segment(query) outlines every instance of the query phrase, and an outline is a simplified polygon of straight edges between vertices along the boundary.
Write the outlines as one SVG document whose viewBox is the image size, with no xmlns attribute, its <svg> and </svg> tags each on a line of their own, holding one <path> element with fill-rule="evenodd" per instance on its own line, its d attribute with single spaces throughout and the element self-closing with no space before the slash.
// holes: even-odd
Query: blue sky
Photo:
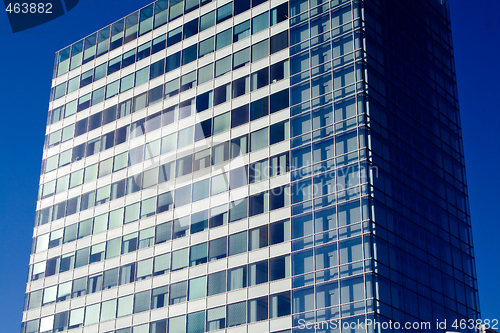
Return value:
<svg viewBox="0 0 500 333">
<path fill-rule="evenodd" d="M 0 13 L 0 41 L 2 48 L 0 55 L 0 113 L 4 129 L 0 133 L 1 146 L 0 173 L 2 180 L 0 184 L 0 332 L 18 332 L 21 320 L 36 202 L 54 56 L 55 52 L 151 2 L 150 0 L 112 0 L 108 1 L 82 0 L 74 9 L 56 20 L 20 33 L 12 34 L 5 12 Z M 453 35 L 466 165 L 481 307 L 483 319 L 499 319 L 500 288 L 496 286 L 500 273 L 500 220 L 497 213 L 500 183 L 497 173 L 500 162 L 500 151 L 496 144 L 500 112 L 496 99 L 498 88 L 500 41 L 500 0 L 483 0 L 480 5 L 468 0 L 450 0 Z"/>
</svg>

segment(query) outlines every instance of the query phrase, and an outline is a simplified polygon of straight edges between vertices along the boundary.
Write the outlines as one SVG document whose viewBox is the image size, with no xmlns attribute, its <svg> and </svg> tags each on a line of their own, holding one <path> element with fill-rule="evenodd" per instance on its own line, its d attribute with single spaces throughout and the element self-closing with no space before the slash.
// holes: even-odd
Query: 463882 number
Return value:
<svg viewBox="0 0 500 333">
<path fill-rule="evenodd" d="M 52 3 L 9 3 L 6 8 L 7 12 L 16 14 L 20 13 L 25 14 L 31 13 L 32 14 L 38 13 L 39 14 L 52 14 Z"/>
<path fill-rule="evenodd" d="M 485 320 L 477 319 L 478 320 L 470 319 L 459 319 L 461 320 L 455 319 L 452 325 L 452 327 L 456 329 L 457 330 L 472 329 L 476 328 L 477 329 L 481 329 L 482 325 L 484 325 L 488 328 L 494 329 L 498 329 L 497 324 L 498 326 L 499 320 L 497 319 L 490 320 L 488 319 L 483 319 Z"/>
</svg>

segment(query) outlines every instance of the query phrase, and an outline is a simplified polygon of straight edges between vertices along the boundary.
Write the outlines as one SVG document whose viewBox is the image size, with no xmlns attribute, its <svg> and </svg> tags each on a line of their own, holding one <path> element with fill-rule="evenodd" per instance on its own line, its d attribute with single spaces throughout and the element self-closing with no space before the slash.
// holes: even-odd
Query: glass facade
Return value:
<svg viewBox="0 0 500 333">
<path fill-rule="evenodd" d="M 316 332 L 383 331 L 389 322 L 410 323 L 407 331 L 443 331 L 435 325 L 446 320 L 450 331 L 455 320 L 480 318 L 447 2 L 433 0 L 409 1 L 243 0 L 227 1 L 159 0 L 56 53 L 25 306 L 21 333 L 47 332 L 192 333 L 215 331 Z"/>
</svg>

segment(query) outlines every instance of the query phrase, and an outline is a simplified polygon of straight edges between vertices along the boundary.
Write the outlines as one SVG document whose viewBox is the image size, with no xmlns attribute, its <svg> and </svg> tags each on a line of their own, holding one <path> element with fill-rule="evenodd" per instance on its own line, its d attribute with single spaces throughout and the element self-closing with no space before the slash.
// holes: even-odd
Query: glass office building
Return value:
<svg viewBox="0 0 500 333">
<path fill-rule="evenodd" d="M 159 0 L 56 53 L 22 329 L 22 333 L 46 332 L 193 333 L 217 331 L 238 332 L 357 332 L 399 331 L 387 323 L 413 324 L 406 331 L 444 331 L 456 320 L 479 318 L 479 310 L 449 18 L 446 1 L 248 0 Z M 446 319 L 448 327 L 435 327 Z M 377 321 L 380 325 L 354 325 Z"/>
</svg>

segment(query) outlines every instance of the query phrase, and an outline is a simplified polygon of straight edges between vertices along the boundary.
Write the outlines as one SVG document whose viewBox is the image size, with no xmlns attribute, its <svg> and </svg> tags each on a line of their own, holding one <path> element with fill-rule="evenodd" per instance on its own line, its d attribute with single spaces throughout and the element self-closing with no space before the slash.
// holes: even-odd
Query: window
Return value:
<svg viewBox="0 0 500 333">
<path fill-rule="evenodd" d="M 181 53 L 180 51 L 171 55 L 166 58 L 166 67 L 165 72 L 167 73 L 179 67 L 180 67 Z"/>
<path fill-rule="evenodd" d="M 190 247 L 190 260 L 189 258 L 190 265 L 188 266 L 194 266 L 208 262 L 207 261 L 207 252 L 208 254 L 207 247 L 208 243 L 204 243 L 198 244 Z"/>
<path fill-rule="evenodd" d="M 251 264 L 248 265 L 248 285 L 251 286 L 259 284 L 268 282 L 268 260 L 264 260 L 259 262 Z"/>
<path fill-rule="evenodd" d="M 216 330 L 223 329 L 225 328 L 226 316 L 226 309 L 225 305 L 220 307 L 214 308 L 207 310 L 207 323 L 206 332 Z"/>
<path fill-rule="evenodd" d="M 229 236 L 229 256 L 236 255 L 247 251 L 247 232 L 245 231 L 243 232 L 237 233 Z"/>
<path fill-rule="evenodd" d="M 185 14 L 199 7 L 199 0 L 185 0 L 185 7 L 184 12 Z"/>
<path fill-rule="evenodd" d="M 247 217 L 248 216 L 247 209 L 248 204 L 247 203 L 247 198 L 237 200 L 230 203 L 230 222 L 238 221 L 239 220 Z"/>
<path fill-rule="evenodd" d="M 67 88 L 67 94 L 69 94 L 74 91 L 76 91 L 79 87 L 79 77 L 77 76 L 68 81 Z M 96 81 L 106 76 L 107 64 L 105 63 L 95 68 L 95 78 L 94 80 Z M 56 93 L 57 95 L 57 90 Z"/>
<path fill-rule="evenodd" d="M 206 110 L 212 107 L 213 105 L 213 91 L 209 91 L 204 93 L 197 96 L 196 101 L 196 109 L 198 113 Z"/>
<path fill-rule="evenodd" d="M 253 229 L 249 231 L 249 238 L 248 251 L 256 250 L 257 249 L 268 246 L 268 226 L 266 225 L 264 226 Z"/>
<path fill-rule="evenodd" d="M 168 305 L 168 291 L 169 287 L 168 286 L 164 286 L 162 287 L 156 288 L 152 290 L 152 292 L 151 309 L 155 309 L 164 307 Z"/>
<path fill-rule="evenodd" d="M 119 284 L 121 285 L 134 282 L 135 280 L 135 268 L 136 264 L 134 263 L 130 263 L 132 264 L 125 265 L 120 267 Z"/>
<path fill-rule="evenodd" d="M 170 9 L 170 13 L 169 20 L 171 21 L 180 16 L 183 14 L 184 1 L 182 0 L 171 0 L 169 5 Z"/>
<path fill-rule="evenodd" d="M 263 129 L 253 132 L 250 135 L 250 151 L 255 151 L 259 149 L 263 148 L 268 145 L 268 128 L 263 128 Z"/>
<path fill-rule="evenodd" d="M 363 276 L 359 277 L 345 279 L 340 281 L 340 296 L 341 298 L 340 303 L 344 303 L 356 301 L 360 300 L 364 298 L 364 289 Z"/>
<path fill-rule="evenodd" d="M 280 293 L 269 296 L 269 300 L 270 304 L 269 309 L 269 318 L 275 318 L 288 315 L 291 313 L 290 291 Z"/>
<path fill-rule="evenodd" d="M 122 297 L 118 299 L 118 304 L 117 317 L 120 317 L 132 314 L 133 310 L 133 296 L 135 295 L 127 295 L 129 296 Z"/>
<path fill-rule="evenodd" d="M 214 52 L 214 36 L 204 40 L 199 43 L 199 51 L 198 53 L 200 58 L 204 56 L 213 52 Z"/>
<path fill-rule="evenodd" d="M 109 229 L 112 229 L 119 226 L 123 225 L 123 223 L 124 209 L 122 208 L 110 212 L 109 215 Z"/>
<path fill-rule="evenodd" d="M 119 79 L 121 80 L 120 89 L 120 93 L 121 93 L 130 89 L 133 88 L 134 84 L 134 75 L 133 73 Z"/>
<path fill-rule="evenodd" d="M 283 21 L 288 19 L 288 3 L 284 3 L 272 9 L 271 10 L 270 18 L 271 20 L 271 26 L 279 23 Z"/>
<path fill-rule="evenodd" d="M 106 244 L 107 244 L 106 249 L 106 259 L 107 259 L 120 255 L 121 251 L 121 237 L 117 237 L 119 238 L 112 239 L 107 241 Z"/>
<path fill-rule="evenodd" d="M 217 24 L 223 21 L 232 17 L 232 14 L 233 2 L 231 2 L 227 4 L 218 8 L 217 9 Z"/>
<path fill-rule="evenodd" d="M 248 301 L 248 322 L 250 323 L 254 322 L 268 319 L 268 297 L 266 296 L 262 297 Z"/>
<path fill-rule="evenodd" d="M 202 276 L 197 278 L 191 279 L 189 280 L 188 293 L 188 299 L 189 301 L 198 299 L 206 297 L 206 276 Z"/>
<path fill-rule="evenodd" d="M 53 326 L 54 332 L 59 332 L 63 331 L 67 329 L 68 321 L 68 311 L 64 311 L 62 312 L 56 313 L 54 317 L 54 321 Z"/>
<path fill-rule="evenodd" d="M 70 310 L 70 315 L 68 328 L 71 329 L 79 327 L 83 325 L 84 311 L 84 307 L 81 308 Z"/>
<path fill-rule="evenodd" d="M 124 224 L 130 223 L 135 221 L 139 219 L 140 217 L 140 201 L 136 203 L 131 205 L 126 206 L 125 209 L 124 220 Z"/>
<path fill-rule="evenodd" d="M 224 258 L 227 256 L 227 239 L 226 237 L 222 237 L 217 239 L 209 241 L 209 261 L 212 261 Z"/>
<path fill-rule="evenodd" d="M 208 138 L 213 135 L 212 134 L 212 119 L 208 119 L 206 120 L 196 124 L 195 127 L 195 142 Z"/>
<path fill-rule="evenodd" d="M 180 177 L 191 173 L 192 171 L 192 155 L 189 155 L 184 157 L 177 160 L 176 165 L 177 177 Z M 190 195 L 188 195 L 188 199 L 182 201 L 188 203 Z M 186 191 L 182 192 L 183 193 L 187 193 L 187 189 Z M 175 198 L 177 205 L 177 198 Z"/>
<path fill-rule="evenodd" d="M 254 62 L 268 56 L 269 54 L 269 40 L 267 39 L 256 44 L 252 45 L 252 62 Z"/>
<path fill-rule="evenodd" d="M 69 282 L 62 283 L 58 285 L 57 302 L 60 302 L 69 299 L 71 296 L 71 291 L 72 281 L 67 281 Z"/>
<path fill-rule="evenodd" d="M 251 91 L 259 89 L 268 85 L 269 83 L 269 72 L 268 67 L 266 67 L 250 75 L 251 79 L 251 87 L 250 89 Z"/>
<path fill-rule="evenodd" d="M 194 126 L 192 126 L 187 128 L 183 129 L 178 132 L 178 143 L 177 147 L 180 148 L 193 143 L 194 135 Z"/>
<path fill-rule="evenodd" d="M 104 290 L 114 287 L 118 285 L 118 278 L 119 268 L 113 268 L 115 269 L 111 269 L 104 272 L 103 287 Z"/>
<path fill-rule="evenodd" d="M 227 84 L 217 87 L 214 91 L 214 106 L 224 103 L 230 99 L 231 93 L 231 84 Z M 214 130 L 215 132 L 216 119 L 220 117 L 220 116 L 214 118 Z M 227 116 L 229 115 L 228 113 Z M 221 131 L 217 132 L 218 133 Z"/>
<path fill-rule="evenodd" d="M 108 63 L 107 74 L 109 75 L 121 69 L 121 56 L 119 56 L 115 58 L 110 60 Z"/>
<path fill-rule="evenodd" d="M 192 88 L 196 86 L 196 71 L 193 71 L 189 73 L 182 76 L 181 79 L 181 91 L 184 91 Z"/>
<path fill-rule="evenodd" d="M 165 84 L 164 92 L 165 96 L 165 99 L 173 96 L 179 93 L 180 83 L 179 77 L 175 79 L 170 81 Z"/>
<path fill-rule="evenodd" d="M 205 168 L 210 166 L 210 160 L 211 162 L 210 155 L 211 148 L 204 150 L 194 154 L 194 170 L 192 171 L 197 171 Z"/>
<path fill-rule="evenodd" d="M 167 136 L 161 138 L 161 154 L 164 154 L 176 149 L 177 143 L 176 133 L 174 133 Z M 165 181 L 171 179 L 169 178 L 165 178 Z"/>
<path fill-rule="evenodd" d="M 92 69 L 82 73 L 80 81 L 80 88 L 81 88 L 93 82 L 93 71 Z M 66 88 L 64 83 L 63 91 L 65 91 Z M 56 87 L 56 94 L 57 94 L 57 88 L 60 87 L 62 85 L 58 85 L 60 86 Z M 55 97 L 56 98 L 58 98 L 57 95 Z"/>
<path fill-rule="evenodd" d="M 114 319 L 116 315 L 117 300 L 116 299 L 112 299 L 112 300 L 102 302 L 101 311 L 100 321 L 104 321 L 112 319 Z"/>
<path fill-rule="evenodd" d="M 165 68 L 165 61 L 166 60 L 162 59 L 150 65 L 150 78 L 151 80 L 164 74 Z"/>
<path fill-rule="evenodd" d="M 282 257 L 269 258 L 269 280 L 272 281 L 289 277 L 291 276 L 291 272 L 290 255 L 280 256 Z"/>
<path fill-rule="evenodd" d="M 232 110 L 231 113 L 231 128 L 237 127 L 244 124 L 249 122 L 249 106 L 250 105 L 246 104 L 244 105 L 239 107 Z"/>
<path fill-rule="evenodd" d="M 169 240 L 171 239 L 171 232 L 172 224 L 171 222 L 167 222 L 156 226 L 155 237 L 155 244 L 159 244 Z"/>
<path fill-rule="evenodd" d="M 250 62 L 250 48 L 248 47 L 244 49 L 237 52 L 233 54 L 233 70 L 244 66 Z"/>
<path fill-rule="evenodd" d="M 250 0 L 241 0 L 237 1 L 234 1 L 234 15 L 237 15 L 244 12 L 245 11 L 250 9 Z"/>
<path fill-rule="evenodd" d="M 289 138 L 289 130 L 288 121 L 284 121 L 284 122 L 277 123 L 270 126 L 270 134 L 271 132 L 270 140 L 269 144 L 272 145 L 279 142 L 283 141 Z"/>
<path fill-rule="evenodd" d="M 211 135 L 215 135 L 226 131 L 229 130 L 230 126 L 230 112 L 227 112 L 223 114 L 215 117 L 214 116 L 213 125 L 213 134 Z M 229 92 L 230 88 L 228 85 L 225 90 L 226 90 L 227 94 L 224 95 L 228 97 L 229 99 Z M 229 147 L 229 144 L 226 145 Z"/>
<path fill-rule="evenodd" d="M 186 39 L 197 34 L 198 32 L 198 18 L 196 18 L 188 22 L 183 25 L 183 39 Z"/>
<path fill-rule="evenodd" d="M 268 115 L 269 111 L 269 100 L 267 96 L 251 103 L 250 106 L 250 121 L 252 121 Z"/>
<path fill-rule="evenodd" d="M 137 269 L 136 280 L 138 281 L 151 277 L 152 274 L 153 258 L 148 259 L 137 262 Z"/>
<path fill-rule="evenodd" d="M 63 228 L 50 232 L 50 237 L 48 243 L 48 247 L 49 249 L 55 247 L 56 247 L 62 244 L 62 239 L 64 231 L 64 228 Z"/>
<path fill-rule="evenodd" d="M 231 158 L 234 158 L 238 156 L 246 154 L 248 151 L 248 139 L 246 135 L 243 136 L 235 139 L 231 139 Z"/>
<path fill-rule="evenodd" d="M 138 233 L 136 232 L 123 236 L 122 247 L 122 254 L 124 254 L 132 252 L 137 250 L 137 241 Z"/>
<path fill-rule="evenodd" d="M 182 65 L 184 65 L 196 60 L 197 58 L 197 44 L 195 44 L 191 46 L 182 50 Z"/>
<path fill-rule="evenodd" d="M 216 50 L 219 50 L 231 44 L 232 42 L 232 32 L 231 28 L 217 34 L 216 37 Z"/>
<path fill-rule="evenodd" d="M 248 166 L 244 166 L 239 168 L 230 170 L 230 183 L 229 188 L 231 189 L 235 189 L 244 186 L 248 185 Z"/>
<path fill-rule="evenodd" d="M 173 209 L 173 201 L 172 192 L 167 192 L 158 196 L 157 205 L 157 213 L 159 213 Z"/>
<path fill-rule="evenodd" d="M 209 183 L 209 179 L 205 179 L 205 180 L 197 182 L 193 184 L 193 196 L 192 200 L 193 202 L 208 198 L 209 194 L 209 188 L 210 190 Z"/>
<path fill-rule="evenodd" d="M 228 191 L 229 187 L 229 183 L 228 176 L 230 176 L 226 173 L 212 177 L 211 188 L 211 195 L 215 195 Z"/>
<path fill-rule="evenodd" d="M 190 249 L 187 248 L 183 249 L 172 252 L 171 269 L 173 271 L 179 270 L 187 267 L 188 265 L 188 254 L 189 250 Z"/>
<path fill-rule="evenodd" d="M 198 70 L 198 84 L 201 85 L 201 84 L 210 80 L 213 79 L 213 63 L 210 64 L 205 66 L 199 69 Z M 196 111 L 199 112 L 199 111 L 200 110 Z"/>
<path fill-rule="evenodd" d="M 150 323 L 150 333 L 166 333 L 167 331 L 167 319 L 165 319 L 156 321 Z"/>
<path fill-rule="evenodd" d="M 243 77 L 238 79 L 232 82 L 232 97 L 235 98 L 241 96 L 250 92 L 250 78 L 249 76 L 245 76 Z"/>
<path fill-rule="evenodd" d="M 140 45 L 137 49 L 137 61 L 141 60 L 149 56 L 151 52 L 151 42 L 147 42 L 147 43 Z"/>
<path fill-rule="evenodd" d="M 244 302 L 235 303 L 227 305 L 227 326 L 230 327 L 245 324 L 246 322 L 246 314 L 247 310 L 246 301 L 242 301 Z"/>
<path fill-rule="evenodd" d="M 153 275 L 154 276 L 165 274 L 169 272 L 170 268 L 170 253 L 169 253 L 154 257 Z"/>
<path fill-rule="evenodd" d="M 154 54 L 166 48 L 166 34 L 165 34 L 153 39 L 153 40 L 151 53 Z M 156 4 L 162 3 L 161 2 L 161 1 L 157 1 Z"/>
<path fill-rule="evenodd" d="M 278 92 L 271 95 L 270 98 L 270 113 L 273 113 L 289 107 L 289 89 L 285 89 L 283 90 Z"/>
<path fill-rule="evenodd" d="M 176 121 L 177 117 L 177 115 L 178 105 L 177 105 L 167 108 L 162 111 L 162 117 L 161 126 L 166 126 Z M 173 137 L 176 134 L 172 134 Z M 174 148 L 172 149 L 175 149 L 175 145 Z"/>
<path fill-rule="evenodd" d="M 212 148 L 212 165 L 215 165 L 222 162 L 227 161 L 229 158 L 229 142 L 225 142 L 223 143 L 218 145 Z M 214 185 L 218 187 L 219 184 Z"/>
<path fill-rule="evenodd" d="M 188 216 L 180 218 L 174 220 L 173 225 L 173 239 L 180 238 L 189 235 L 189 230 L 190 218 L 191 217 Z M 190 188 L 190 185 L 183 187 L 186 188 Z M 188 199 L 189 201 L 190 196 L 189 194 Z M 178 190 L 177 188 L 176 192 L 176 194 Z"/>
<path fill-rule="evenodd" d="M 82 277 L 84 278 L 81 278 L 73 280 L 72 293 L 72 298 L 78 297 L 84 295 L 86 290 L 87 282 L 87 277 Z"/>
<path fill-rule="evenodd" d="M 70 270 L 74 268 L 75 254 L 74 252 L 66 254 L 65 254 L 61 256 L 60 266 L 60 270 L 58 271 L 61 273 Z M 35 268 L 33 271 L 34 271 L 35 274 Z"/>
<path fill-rule="evenodd" d="M 284 31 L 284 32 L 278 34 L 271 37 L 270 40 L 270 54 L 273 54 L 282 50 L 288 47 L 288 31 Z"/>
<path fill-rule="evenodd" d="M 131 50 L 123 54 L 122 67 L 123 68 L 124 68 L 135 63 L 136 59 L 136 50 L 134 49 Z"/>
<path fill-rule="evenodd" d="M 211 27 L 211 26 L 215 25 L 215 11 L 212 11 L 200 17 L 200 25 L 199 30 L 200 32 Z"/>
<path fill-rule="evenodd" d="M 179 26 L 179 27 L 172 30 L 167 33 L 167 47 L 171 46 L 181 41 L 182 37 L 182 26 Z"/>
<path fill-rule="evenodd" d="M 228 215 L 227 204 L 226 204 L 216 207 L 210 209 L 210 217 L 209 222 L 210 228 L 213 228 L 219 226 L 224 225 L 228 223 Z"/>
<path fill-rule="evenodd" d="M 224 270 L 219 272 L 208 275 L 208 285 L 207 283 L 208 296 L 216 295 L 217 294 L 226 292 L 226 271 Z"/>
<path fill-rule="evenodd" d="M 32 309 L 41 307 L 42 301 L 42 294 L 43 290 L 41 289 L 30 293 L 30 296 L 28 305 L 28 309 Z"/>
<path fill-rule="evenodd" d="M 138 293 L 137 292 L 134 296 L 134 313 L 138 313 L 142 312 L 147 311 L 149 310 L 150 298 L 150 294 L 151 292 L 152 291 L 149 290 Z"/>
<path fill-rule="evenodd" d="M 265 29 L 269 27 L 269 12 L 265 12 L 265 13 L 259 15 L 253 18 L 252 19 L 252 34 L 254 34 Z"/>
<path fill-rule="evenodd" d="M 208 220 L 209 222 L 208 214 L 208 210 L 205 210 L 200 212 L 194 213 L 191 216 L 191 234 L 203 231 L 208 229 Z M 207 260 L 207 250 L 205 247 L 205 253 L 204 262 L 208 261 Z"/>
<path fill-rule="evenodd" d="M 241 23 L 239 24 L 234 27 L 233 36 L 233 42 L 236 42 L 250 36 L 250 20 L 248 20 Z M 237 3 L 244 2 L 244 0 L 242 1 L 237 2 Z"/>
<path fill-rule="evenodd" d="M 314 308 L 314 287 L 306 287 L 308 288 L 296 289 L 293 290 L 293 298 L 292 307 L 293 305 L 292 313 L 296 313 L 313 310 Z"/>
<path fill-rule="evenodd" d="M 125 32 L 124 43 L 126 43 L 136 38 L 137 36 L 139 13 L 138 11 L 134 13 L 125 18 Z"/>
<path fill-rule="evenodd" d="M 181 282 L 175 283 L 170 285 L 170 299 L 169 303 L 170 305 L 177 304 L 183 302 L 185 302 L 187 298 L 187 281 L 183 281 Z"/>
<path fill-rule="evenodd" d="M 91 249 L 90 254 L 90 258 L 89 262 L 90 264 L 101 261 L 104 259 L 105 247 L 105 242 L 98 244 L 92 246 Z"/>
<path fill-rule="evenodd" d="M 89 252 L 90 248 L 88 247 L 81 249 L 76 251 L 75 256 L 74 268 L 76 268 L 84 266 L 88 264 L 89 258 Z"/>
</svg>

